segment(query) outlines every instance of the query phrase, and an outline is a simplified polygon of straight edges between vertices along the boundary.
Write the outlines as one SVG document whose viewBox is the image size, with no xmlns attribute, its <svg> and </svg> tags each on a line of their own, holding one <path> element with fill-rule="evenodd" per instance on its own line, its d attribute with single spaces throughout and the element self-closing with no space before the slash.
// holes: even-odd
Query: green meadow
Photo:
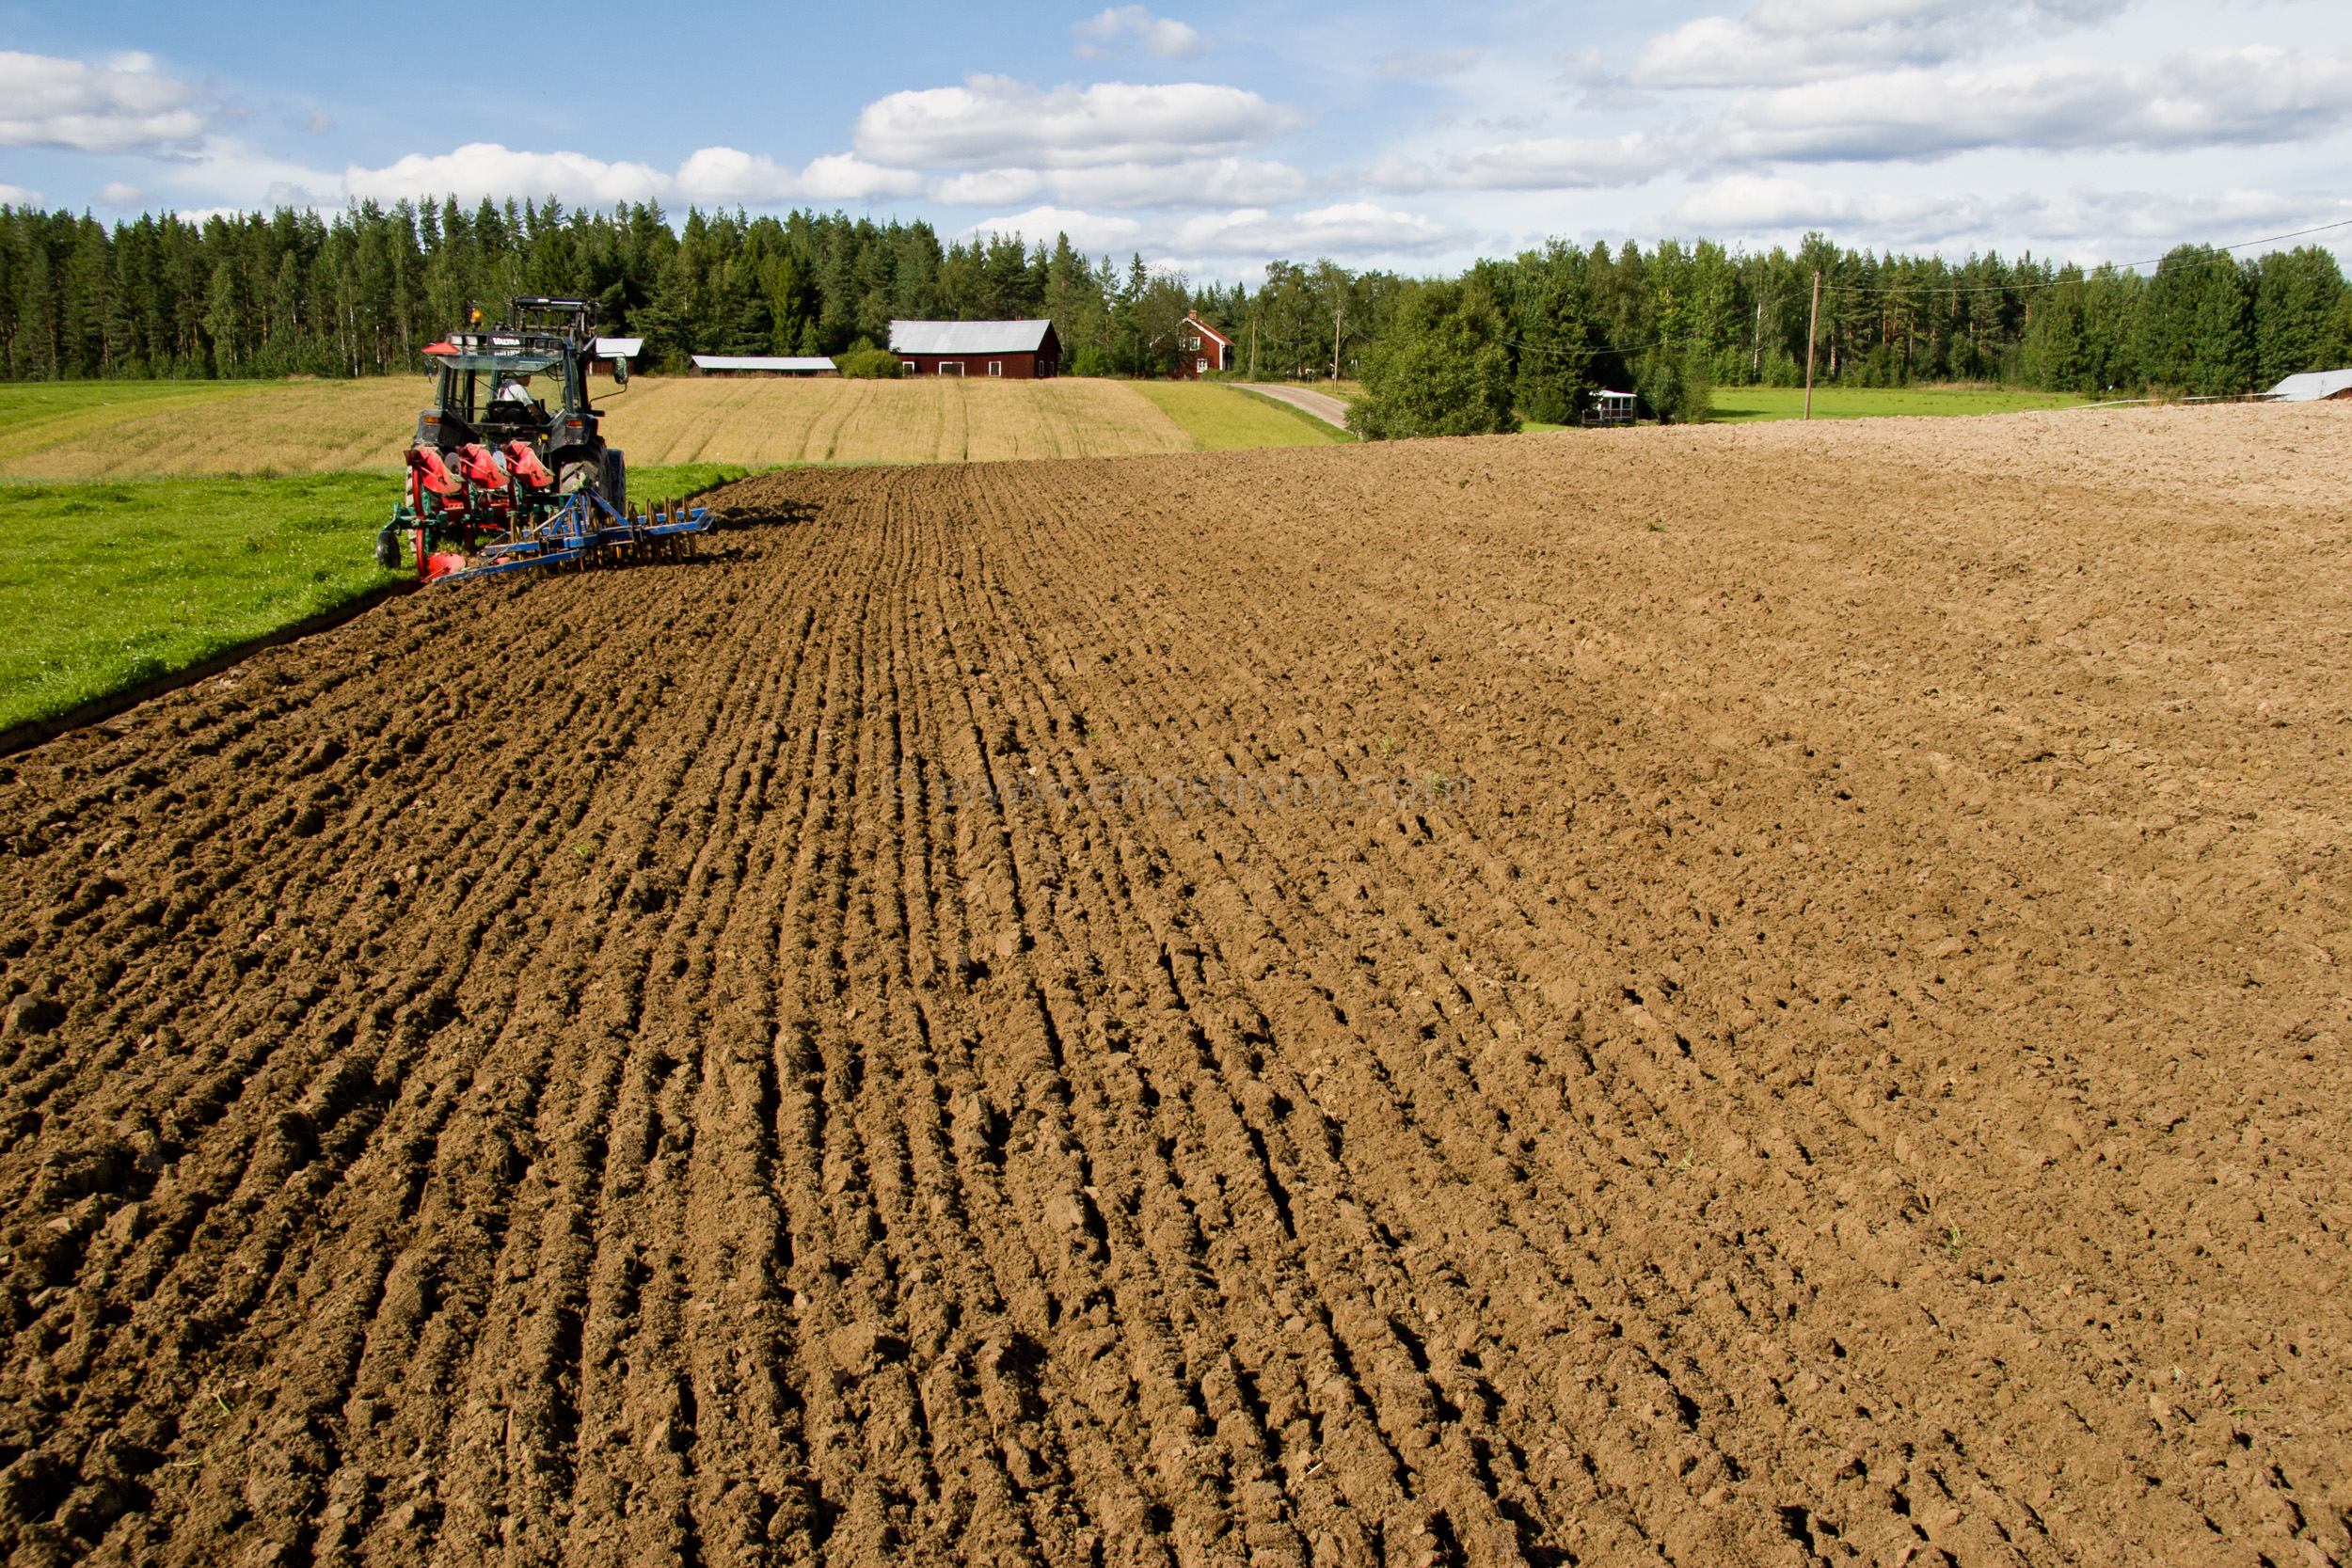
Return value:
<svg viewBox="0 0 2352 1568">
<path fill-rule="evenodd" d="M 344 607 L 408 575 L 384 571 L 372 562 L 373 540 L 397 499 L 399 479 L 380 473 L 334 473 L 268 479 L 210 479 L 77 484 L 0 483 L 0 523 L 10 546 L 0 558 L 0 622 L 11 629 L 0 651 L 0 731 L 58 715 L 129 687 L 173 673 L 309 618 Z M 650 499 L 699 490 L 746 473 L 740 467 L 690 465 L 631 473 L 631 494 Z"/>
</svg>

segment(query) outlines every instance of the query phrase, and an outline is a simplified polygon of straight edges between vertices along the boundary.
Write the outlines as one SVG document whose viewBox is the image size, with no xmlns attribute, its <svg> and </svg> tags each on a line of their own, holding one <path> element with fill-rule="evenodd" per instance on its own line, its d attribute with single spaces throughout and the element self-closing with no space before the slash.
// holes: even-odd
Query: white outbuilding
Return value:
<svg viewBox="0 0 2352 1568">
<path fill-rule="evenodd" d="M 2293 403 L 2352 397 L 2352 368 L 2289 375 L 2265 394 L 2269 400 Z"/>
<path fill-rule="evenodd" d="M 830 376 L 839 373 L 836 365 L 831 358 L 823 356 L 756 356 L 695 355 L 691 356 L 695 373 L 707 376 L 781 375 L 786 376 Z"/>
</svg>

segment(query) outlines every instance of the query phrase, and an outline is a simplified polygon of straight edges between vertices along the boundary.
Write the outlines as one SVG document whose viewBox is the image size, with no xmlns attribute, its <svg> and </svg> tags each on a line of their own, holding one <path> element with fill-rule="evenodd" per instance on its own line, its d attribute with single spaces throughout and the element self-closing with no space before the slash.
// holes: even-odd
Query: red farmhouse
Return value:
<svg viewBox="0 0 2352 1568">
<path fill-rule="evenodd" d="M 942 322 L 898 320 L 891 323 L 890 350 L 903 360 L 901 374 L 1040 379 L 1055 376 L 1058 369 L 1059 341 L 1049 320 Z"/>
<path fill-rule="evenodd" d="M 1205 373 L 1236 369 L 1234 341 L 1195 316 L 1189 314 L 1183 325 L 1178 342 L 1179 353 L 1175 374 L 1180 378 L 1198 378 Z"/>
</svg>

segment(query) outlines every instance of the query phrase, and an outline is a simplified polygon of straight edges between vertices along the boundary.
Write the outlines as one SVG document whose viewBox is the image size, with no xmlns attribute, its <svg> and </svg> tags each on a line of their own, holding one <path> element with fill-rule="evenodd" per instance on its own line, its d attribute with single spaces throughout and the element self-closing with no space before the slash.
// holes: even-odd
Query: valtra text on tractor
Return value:
<svg viewBox="0 0 2352 1568">
<path fill-rule="evenodd" d="M 376 539 L 375 559 L 390 570 L 411 563 L 423 581 L 453 581 L 532 568 L 578 566 L 689 551 L 713 521 L 707 509 L 677 506 L 640 511 L 628 505 L 624 453 L 605 444 L 588 390 L 591 372 L 608 365 L 617 385 L 626 386 L 634 341 L 596 338 L 593 301 L 536 296 L 514 299 L 507 324 L 485 327 L 477 309 L 469 326 L 425 349 L 437 388 L 434 405 L 421 413 L 406 460 L 406 494 Z"/>
</svg>

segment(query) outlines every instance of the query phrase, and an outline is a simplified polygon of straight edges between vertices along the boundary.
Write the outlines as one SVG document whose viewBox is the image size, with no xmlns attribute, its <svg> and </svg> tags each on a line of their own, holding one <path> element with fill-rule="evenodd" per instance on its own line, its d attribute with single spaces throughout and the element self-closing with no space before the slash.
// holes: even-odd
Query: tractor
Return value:
<svg viewBox="0 0 2352 1568">
<path fill-rule="evenodd" d="M 514 299 L 507 323 L 485 327 L 481 309 L 471 311 L 469 326 L 424 349 L 436 381 L 435 405 L 421 413 L 405 459 L 405 494 L 376 540 L 375 559 L 389 570 L 412 562 L 421 581 L 452 581 L 530 568 L 580 564 L 691 548 L 691 536 L 707 531 L 711 518 L 704 508 L 638 512 L 628 506 L 624 453 L 605 444 L 588 389 L 590 373 L 603 364 L 623 388 L 637 342 L 595 336 L 596 305 L 585 300 L 535 296 Z"/>
</svg>

